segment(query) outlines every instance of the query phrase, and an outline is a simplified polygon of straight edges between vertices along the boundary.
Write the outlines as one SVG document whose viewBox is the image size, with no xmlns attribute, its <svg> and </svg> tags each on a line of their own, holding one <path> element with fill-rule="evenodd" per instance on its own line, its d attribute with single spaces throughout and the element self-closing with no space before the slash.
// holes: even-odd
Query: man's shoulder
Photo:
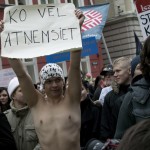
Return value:
<svg viewBox="0 0 150 150">
<path fill-rule="evenodd" d="M 150 87 L 150 84 L 143 78 L 137 82 L 133 85 L 131 86 L 131 90 L 130 94 L 133 100 L 133 102 L 137 102 L 143 104 L 148 100 L 150 99 L 149 97 L 150 93 L 150 89 L 149 91 Z"/>
<path fill-rule="evenodd" d="M 105 97 L 106 97 L 106 99 L 112 98 L 117 95 L 117 94 L 112 90 L 108 92 Z"/>
</svg>

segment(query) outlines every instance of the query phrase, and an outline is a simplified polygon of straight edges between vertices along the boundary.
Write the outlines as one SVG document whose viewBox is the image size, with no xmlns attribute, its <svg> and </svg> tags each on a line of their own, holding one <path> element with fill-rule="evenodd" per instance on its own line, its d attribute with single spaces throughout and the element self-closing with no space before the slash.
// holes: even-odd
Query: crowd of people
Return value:
<svg viewBox="0 0 150 150">
<path fill-rule="evenodd" d="M 81 49 L 71 52 L 70 67 L 67 79 L 63 76 L 63 71 L 59 65 L 51 63 L 44 65 L 39 74 L 40 80 L 40 88 L 32 83 L 32 80 L 24 68 L 22 62 L 18 59 L 9 59 L 10 64 L 17 76 L 10 81 L 7 88 L 0 88 L 0 149 L 7 150 L 87 150 L 93 150 L 95 145 L 95 150 L 101 150 L 96 148 L 96 144 L 91 143 L 95 140 L 105 144 L 101 146 L 106 149 L 131 150 L 149 150 L 150 145 L 148 141 L 150 137 L 150 127 L 149 129 L 150 121 L 150 70 L 150 35 L 144 43 L 144 45 L 140 55 L 136 56 L 132 59 L 128 57 L 121 57 L 114 60 L 112 65 L 106 65 L 94 81 L 91 74 L 87 73 L 84 77 L 81 73 L 80 68 L 80 61 Z M 84 20 L 84 16 L 80 10 L 76 10 L 75 13 L 81 26 Z M 112 142 L 110 139 L 116 139 L 120 142 L 114 142 L 117 146 L 112 147 L 108 144 Z M 0 29 L 3 30 L 3 23 L 1 20 L 0 25 Z"/>
</svg>

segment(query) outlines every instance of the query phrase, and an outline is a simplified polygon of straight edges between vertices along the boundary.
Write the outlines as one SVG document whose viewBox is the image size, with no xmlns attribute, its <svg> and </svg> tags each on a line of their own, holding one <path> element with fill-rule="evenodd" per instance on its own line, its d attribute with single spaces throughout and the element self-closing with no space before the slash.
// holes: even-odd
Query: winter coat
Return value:
<svg viewBox="0 0 150 150">
<path fill-rule="evenodd" d="M 118 139 L 122 138 L 123 135 L 126 130 L 133 125 L 145 119 L 149 119 L 150 117 L 150 80 L 140 76 L 138 76 L 132 84 L 129 91 L 125 97 L 125 98 L 120 109 L 117 125 L 115 136 L 115 138 L 119 138 Z"/>
<path fill-rule="evenodd" d="M 14 138 L 11 132 L 11 128 L 6 117 L 3 113 L 0 113 L 0 149 L 3 150 L 17 150 Z"/>
<path fill-rule="evenodd" d="M 80 143 L 81 147 L 84 147 L 89 140 L 93 138 L 99 139 L 100 135 L 100 126 L 101 122 L 100 124 L 101 118 L 101 107 L 96 106 L 91 100 L 89 96 L 89 94 L 86 99 L 83 101 L 82 101 L 80 105 L 81 109 L 81 124 L 80 139 Z"/>
<path fill-rule="evenodd" d="M 106 140 L 109 138 L 109 139 L 114 137 L 115 132 L 117 123 L 117 120 L 119 112 L 120 107 L 126 93 L 127 93 L 129 86 L 130 85 L 122 85 L 120 86 L 119 87 L 119 92 L 117 93 L 113 90 L 108 93 L 105 97 L 104 104 L 102 110 L 101 127 L 101 140 L 105 141 Z"/>
<path fill-rule="evenodd" d="M 38 142 L 37 133 L 36 135 L 35 128 L 33 123 L 33 119 L 31 113 L 27 105 L 26 107 L 20 109 L 16 109 L 13 104 L 13 102 L 10 103 L 11 109 L 8 110 L 3 113 L 5 113 L 8 120 L 10 124 L 11 128 L 11 130 L 15 139 L 17 147 L 18 150 L 33 150 L 37 144 Z"/>
</svg>

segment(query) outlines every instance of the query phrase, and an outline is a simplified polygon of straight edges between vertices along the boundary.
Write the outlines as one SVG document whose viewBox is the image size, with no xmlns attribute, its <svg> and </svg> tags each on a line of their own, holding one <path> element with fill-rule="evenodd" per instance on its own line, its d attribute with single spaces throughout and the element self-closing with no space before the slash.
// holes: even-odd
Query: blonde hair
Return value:
<svg viewBox="0 0 150 150">
<path fill-rule="evenodd" d="M 131 65 L 131 58 L 129 57 L 120 57 L 116 59 L 113 61 L 113 67 L 117 64 L 121 64 L 125 67 L 130 67 Z"/>
</svg>

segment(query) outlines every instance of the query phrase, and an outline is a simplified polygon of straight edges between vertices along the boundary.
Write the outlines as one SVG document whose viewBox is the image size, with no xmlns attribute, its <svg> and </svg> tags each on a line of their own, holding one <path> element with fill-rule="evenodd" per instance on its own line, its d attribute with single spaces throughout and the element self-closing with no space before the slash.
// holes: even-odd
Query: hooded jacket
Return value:
<svg viewBox="0 0 150 150">
<path fill-rule="evenodd" d="M 128 128 L 137 123 L 145 119 L 150 119 L 150 79 L 147 79 L 141 76 L 141 75 L 137 77 L 136 77 L 132 83 L 132 86 L 131 86 L 129 91 L 125 97 L 125 98 L 120 109 L 117 126 L 115 136 L 115 138 L 121 139 L 124 133 Z"/>
<path fill-rule="evenodd" d="M 15 139 L 17 147 L 18 150 L 33 150 L 37 144 L 38 142 L 37 134 L 36 134 L 31 113 L 28 107 L 28 106 L 23 107 L 25 108 L 18 109 L 14 107 L 13 102 L 12 100 L 10 104 L 11 109 L 8 110 L 3 113 L 5 113 L 11 127 L 11 130 Z"/>
</svg>

